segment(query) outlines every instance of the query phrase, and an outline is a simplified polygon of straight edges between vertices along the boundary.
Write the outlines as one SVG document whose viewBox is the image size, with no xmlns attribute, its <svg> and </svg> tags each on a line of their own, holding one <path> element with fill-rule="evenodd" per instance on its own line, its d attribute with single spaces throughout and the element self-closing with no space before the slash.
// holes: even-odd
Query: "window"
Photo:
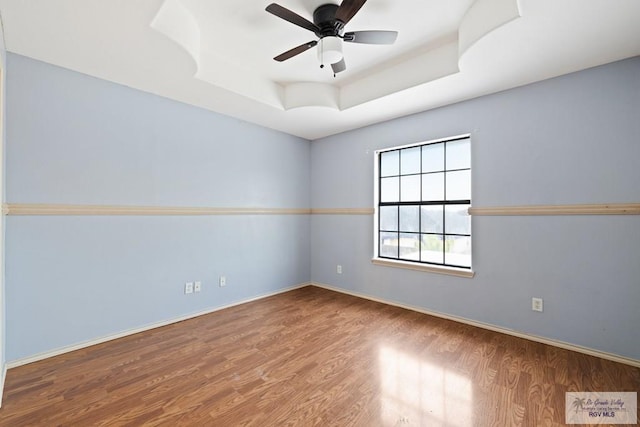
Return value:
<svg viewBox="0 0 640 427">
<path fill-rule="evenodd" d="M 447 139 L 376 151 L 376 237 L 376 258 L 455 268 L 471 269 L 471 221 L 467 211 L 471 204 L 471 184 L 470 139 L 467 135 Z"/>
</svg>

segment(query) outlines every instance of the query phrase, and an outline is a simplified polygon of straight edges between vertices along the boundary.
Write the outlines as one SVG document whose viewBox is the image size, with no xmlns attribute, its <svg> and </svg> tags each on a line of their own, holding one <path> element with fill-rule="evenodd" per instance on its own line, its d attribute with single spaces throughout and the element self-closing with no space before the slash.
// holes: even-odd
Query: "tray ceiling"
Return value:
<svg viewBox="0 0 640 427">
<path fill-rule="evenodd" d="M 346 30 L 394 30 L 400 32 L 395 45 L 370 45 L 343 43 L 347 70 L 334 77 L 330 67 L 321 68 L 314 48 L 280 64 L 271 58 L 291 48 L 316 39 L 314 34 L 264 11 L 271 1 L 195 0 L 0 0 L 6 50 L 312 140 L 355 128 L 468 99 L 640 54 L 640 2 L 633 0 L 403 0 L 369 0 L 347 25 Z M 311 20 L 314 9 L 328 0 L 281 0 L 277 3 Z"/>
</svg>

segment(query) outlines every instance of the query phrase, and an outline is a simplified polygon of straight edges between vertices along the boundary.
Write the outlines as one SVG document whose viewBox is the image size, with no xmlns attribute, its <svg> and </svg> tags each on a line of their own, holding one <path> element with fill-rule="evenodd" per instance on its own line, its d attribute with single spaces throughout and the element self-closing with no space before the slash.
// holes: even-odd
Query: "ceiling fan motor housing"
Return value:
<svg viewBox="0 0 640 427">
<path fill-rule="evenodd" d="M 320 33 L 316 34 L 321 38 L 328 36 L 341 36 L 344 28 L 345 24 L 335 18 L 337 10 L 339 6 L 335 4 L 327 4 L 319 6 L 314 12 L 313 17 L 314 24 L 320 28 Z"/>
</svg>

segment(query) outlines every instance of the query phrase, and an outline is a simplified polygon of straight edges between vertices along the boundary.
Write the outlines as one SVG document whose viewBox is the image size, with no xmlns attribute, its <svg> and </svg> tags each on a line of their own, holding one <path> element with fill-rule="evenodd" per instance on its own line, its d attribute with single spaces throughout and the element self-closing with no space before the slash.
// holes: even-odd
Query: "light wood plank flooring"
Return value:
<svg viewBox="0 0 640 427">
<path fill-rule="evenodd" d="M 4 402 L 0 415 L 0 426 L 156 426 L 551 426 L 564 424 L 565 391 L 640 391 L 640 369 L 318 288 L 308 287 L 149 331 L 9 370 L 7 375 Z"/>
</svg>

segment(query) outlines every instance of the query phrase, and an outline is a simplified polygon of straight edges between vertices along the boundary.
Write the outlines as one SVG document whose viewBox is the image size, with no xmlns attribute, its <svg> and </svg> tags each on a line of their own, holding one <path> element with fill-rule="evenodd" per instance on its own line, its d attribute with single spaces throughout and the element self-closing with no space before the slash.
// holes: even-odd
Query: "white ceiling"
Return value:
<svg viewBox="0 0 640 427">
<path fill-rule="evenodd" d="M 264 11 L 270 0 L 255 1 L 217 0 L 0 0 L 5 46 L 8 51 L 177 100 L 312 140 L 355 128 L 633 56 L 640 55 L 640 0 L 369 0 L 346 26 L 347 31 L 379 29 L 399 31 L 398 39 L 392 47 L 344 43 L 347 70 L 334 78 L 329 67 L 320 69 L 314 48 L 280 64 L 271 58 L 291 48 L 315 39 L 314 34 Z M 313 10 L 321 4 L 340 0 L 279 0 L 275 2 L 312 21 Z"/>
</svg>

